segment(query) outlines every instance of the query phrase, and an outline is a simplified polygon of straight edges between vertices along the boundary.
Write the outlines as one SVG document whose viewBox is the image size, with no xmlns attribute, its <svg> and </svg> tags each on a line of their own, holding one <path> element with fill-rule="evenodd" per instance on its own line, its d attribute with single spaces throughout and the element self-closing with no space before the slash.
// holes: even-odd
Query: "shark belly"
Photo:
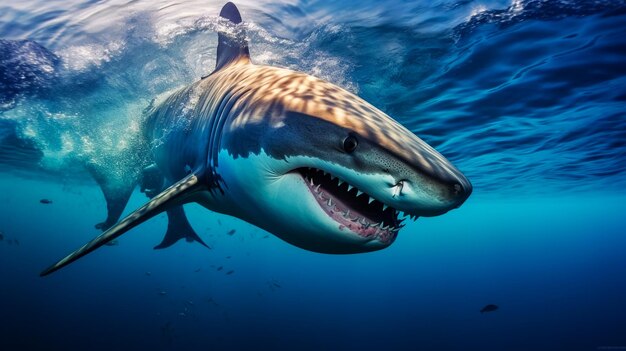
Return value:
<svg viewBox="0 0 626 351">
<path fill-rule="evenodd" d="M 260 227 L 292 245 L 311 251 L 323 253 L 352 253 L 378 250 L 388 246 L 390 242 L 382 241 L 374 237 L 360 237 L 331 219 L 324 213 L 312 194 L 303 194 L 302 190 L 305 186 L 301 177 L 295 173 L 288 176 L 282 175 L 271 169 L 272 157 L 261 150 L 258 154 L 251 154 L 246 157 L 235 157 L 225 149 L 219 152 L 219 166 L 217 170 L 228 181 L 224 184 L 225 192 L 219 197 L 207 197 L 202 201 L 195 200 L 211 210 L 233 216 Z M 298 219 L 290 217 L 290 213 L 303 213 L 308 215 Z M 328 233 L 322 236 L 311 236 L 309 232 Z M 355 238 L 362 243 L 356 250 L 354 244 Z M 272 213 L 284 213 L 282 217 L 273 216 Z M 336 233 L 339 226 L 342 233 L 338 236 Z M 259 198 L 265 199 L 262 203 L 258 203 Z M 299 162 L 295 157 L 289 161 Z M 293 196 L 293 194 L 301 194 L 301 196 Z"/>
</svg>

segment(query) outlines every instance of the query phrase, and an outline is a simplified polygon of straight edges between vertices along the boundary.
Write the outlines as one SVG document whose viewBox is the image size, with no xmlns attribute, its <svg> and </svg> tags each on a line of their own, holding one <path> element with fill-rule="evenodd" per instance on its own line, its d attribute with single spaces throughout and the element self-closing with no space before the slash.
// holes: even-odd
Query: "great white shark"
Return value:
<svg viewBox="0 0 626 351">
<path fill-rule="evenodd" d="M 86 244 L 43 271 L 41 275 L 50 274 L 111 241 L 150 218 L 165 211 L 173 218 L 187 222 L 182 209 L 183 204 L 195 202 L 213 211 L 237 217 L 259 227 L 300 248 L 321 253 L 345 254 L 380 250 L 392 244 L 403 226 L 401 217 L 438 216 L 460 206 L 470 195 L 472 187 L 467 178 L 443 156 L 417 136 L 377 108 L 355 95 L 335 85 L 307 74 L 282 68 L 253 64 L 241 25 L 242 19 L 236 6 L 229 2 L 219 12 L 225 27 L 218 32 L 216 69 L 209 75 L 178 91 L 151 107 L 143 124 L 143 130 L 154 164 L 148 174 L 153 180 L 147 190 L 151 200 Z M 192 239 L 201 241 L 191 229 Z"/>
</svg>

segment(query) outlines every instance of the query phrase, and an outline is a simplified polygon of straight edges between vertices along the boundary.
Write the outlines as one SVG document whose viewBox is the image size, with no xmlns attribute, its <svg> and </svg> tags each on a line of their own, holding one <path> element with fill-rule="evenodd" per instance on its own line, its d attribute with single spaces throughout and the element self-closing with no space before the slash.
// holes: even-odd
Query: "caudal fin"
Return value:
<svg viewBox="0 0 626 351">
<path fill-rule="evenodd" d="M 100 187 L 106 201 L 107 209 L 107 217 L 105 221 L 95 225 L 96 228 L 105 231 L 115 224 L 119 219 L 136 185 L 137 180 L 132 169 L 127 172 L 109 172 L 103 166 L 87 163 L 85 167 L 96 181 Z"/>
<path fill-rule="evenodd" d="M 203 185 L 199 182 L 198 178 L 195 174 L 191 174 L 171 186 L 156 196 L 150 201 L 98 236 L 89 242 L 40 273 L 40 276 L 45 276 L 75 261 L 120 236 L 136 226 L 160 213 L 180 204 L 185 203 L 192 194 L 202 189 Z"/>
<path fill-rule="evenodd" d="M 191 226 L 186 216 L 182 206 L 177 206 L 167 210 L 168 220 L 168 227 L 165 236 L 160 244 L 154 247 L 154 249 L 163 249 L 169 247 L 182 239 L 186 239 L 186 241 L 191 242 L 196 241 L 202 245 L 210 249 L 210 248 L 197 234 Z"/>
</svg>

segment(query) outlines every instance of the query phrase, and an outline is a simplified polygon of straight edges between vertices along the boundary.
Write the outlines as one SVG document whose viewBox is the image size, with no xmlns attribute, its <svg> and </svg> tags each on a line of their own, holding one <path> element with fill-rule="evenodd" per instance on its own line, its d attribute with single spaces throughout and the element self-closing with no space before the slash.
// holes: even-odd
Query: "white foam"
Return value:
<svg viewBox="0 0 626 351">
<path fill-rule="evenodd" d="M 74 71 L 84 71 L 89 68 L 101 66 L 103 63 L 108 62 L 123 51 L 125 45 L 123 41 L 119 40 L 120 41 L 114 41 L 107 44 L 91 44 L 72 46 L 61 50 L 58 54 L 62 59 L 63 64 L 65 68 Z"/>
</svg>

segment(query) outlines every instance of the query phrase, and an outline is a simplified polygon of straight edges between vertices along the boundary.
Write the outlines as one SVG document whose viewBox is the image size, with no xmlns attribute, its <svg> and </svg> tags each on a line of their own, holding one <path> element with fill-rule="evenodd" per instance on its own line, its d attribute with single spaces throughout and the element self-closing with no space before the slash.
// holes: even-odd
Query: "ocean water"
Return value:
<svg viewBox="0 0 626 351">
<path fill-rule="evenodd" d="M 305 1 L 237 1 L 247 29 L 253 62 L 297 69 L 331 81 L 361 96 L 408 127 L 453 162 L 472 182 L 475 191 L 463 206 L 444 215 L 409 223 L 392 246 L 381 251 L 354 255 L 327 255 L 304 251 L 238 219 L 213 213 L 196 205 L 186 206 L 192 225 L 212 249 L 181 241 L 167 250 L 152 250 L 160 241 L 167 225 L 165 215 L 158 216 L 120 238 L 118 246 L 107 246 L 48 277 L 40 278 L 38 272 L 99 233 L 93 226 L 107 216 L 101 191 L 84 167 L 89 163 L 121 177 L 136 163 L 133 140 L 138 135 L 141 115 L 152 100 L 212 72 L 215 62 L 217 17 L 222 1 L 0 1 L 0 310 L 0 350 L 589 350 L 626 349 L 626 7 L 623 1 Z M 145 203 L 146 197 L 136 190 L 126 208 L 126 214 Z M 499 305 L 497 312 L 479 313 L 486 304 Z"/>
</svg>

